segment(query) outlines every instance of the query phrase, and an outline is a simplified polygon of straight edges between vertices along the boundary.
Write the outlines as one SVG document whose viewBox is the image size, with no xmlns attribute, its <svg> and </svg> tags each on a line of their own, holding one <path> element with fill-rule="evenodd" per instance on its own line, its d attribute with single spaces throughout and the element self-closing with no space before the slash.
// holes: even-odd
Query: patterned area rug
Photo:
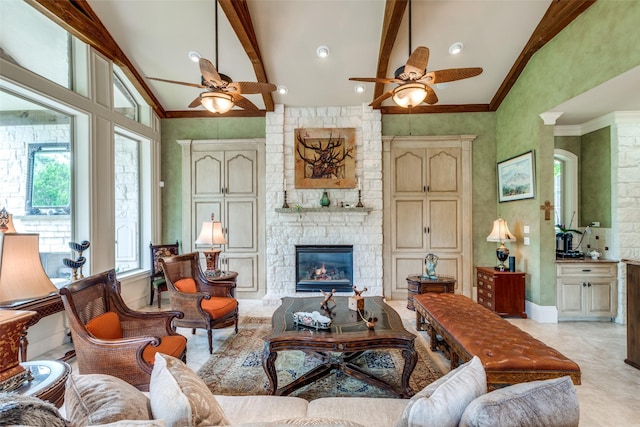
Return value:
<svg viewBox="0 0 640 427">
<path fill-rule="evenodd" d="M 238 334 L 228 338 L 216 352 L 197 372 L 214 394 L 241 395 L 267 395 L 268 378 L 262 366 L 263 337 L 267 335 L 271 326 L 271 318 L 247 318 L 240 324 Z M 311 400 L 322 397 L 336 396 L 365 397 L 395 397 L 386 391 L 345 375 L 341 372 L 335 370 L 331 375 L 297 390 L 290 395 Z M 391 350 L 384 351 L 369 351 L 364 354 L 354 363 L 393 384 L 400 384 L 401 371 L 404 363 L 400 350 Z M 287 384 L 319 364 L 319 360 L 301 351 L 286 351 L 278 354 L 276 365 L 279 387 Z M 416 340 L 416 348 L 419 358 L 410 380 L 410 385 L 416 392 L 443 375 L 436 362 L 432 359 L 428 349 L 420 340 Z M 406 329 L 415 333 L 414 327 L 405 324 Z"/>
</svg>

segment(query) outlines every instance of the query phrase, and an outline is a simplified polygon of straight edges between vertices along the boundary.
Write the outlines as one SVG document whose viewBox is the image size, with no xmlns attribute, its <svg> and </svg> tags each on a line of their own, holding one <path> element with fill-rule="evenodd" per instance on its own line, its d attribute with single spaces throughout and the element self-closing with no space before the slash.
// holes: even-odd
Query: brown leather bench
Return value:
<svg viewBox="0 0 640 427">
<path fill-rule="evenodd" d="M 579 366 L 556 350 L 548 346 L 486 308 L 463 295 L 429 293 L 414 296 L 414 303 L 417 314 L 417 329 L 429 332 L 431 351 L 442 350 L 450 361 L 452 369 L 469 360 L 475 355 L 480 358 L 486 371 L 488 388 L 493 389 L 517 383 L 554 378 L 569 375 L 575 385 L 581 383 L 581 374 Z"/>
</svg>

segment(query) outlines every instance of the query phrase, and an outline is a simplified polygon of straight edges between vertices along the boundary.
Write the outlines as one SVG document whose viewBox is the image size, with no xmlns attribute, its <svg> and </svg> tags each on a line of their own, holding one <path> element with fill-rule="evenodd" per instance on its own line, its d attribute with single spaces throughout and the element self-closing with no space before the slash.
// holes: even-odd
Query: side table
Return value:
<svg viewBox="0 0 640 427">
<path fill-rule="evenodd" d="M 23 395 L 32 396 L 48 401 L 57 407 L 61 407 L 64 401 L 65 387 L 67 379 L 71 372 L 71 367 L 65 362 L 57 360 L 38 360 L 20 363 L 24 368 L 31 373 L 33 379 L 24 383 L 13 392 Z"/>
<path fill-rule="evenodd" d="M 407 287 L 408 291 L 407 300 L 407 308 L 414 311 L 415 309 L 413 302 L 413 296 L 416 295 L 430 292 L 435 293 L 454 293 L 456 281 L 453 277 L 448 276 L 438 275 L 436 279 L 432 279 L 418 275 L 411 275 L 407 277 Z"/>
</svg>

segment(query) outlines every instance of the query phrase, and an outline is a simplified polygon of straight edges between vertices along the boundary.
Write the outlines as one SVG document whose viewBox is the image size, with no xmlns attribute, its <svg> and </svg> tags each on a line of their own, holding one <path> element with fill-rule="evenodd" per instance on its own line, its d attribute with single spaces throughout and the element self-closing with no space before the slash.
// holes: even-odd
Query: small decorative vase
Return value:
<svg viewBox="0 0 640 427">
<path fill-rule="evenodd" d="M 330 204 L 330 200 L 328 196 L 327 191 L 324 191 L 322 197 L 320 201 L 321 206 L 324 207 L 328 207 Z"/>
</svg>

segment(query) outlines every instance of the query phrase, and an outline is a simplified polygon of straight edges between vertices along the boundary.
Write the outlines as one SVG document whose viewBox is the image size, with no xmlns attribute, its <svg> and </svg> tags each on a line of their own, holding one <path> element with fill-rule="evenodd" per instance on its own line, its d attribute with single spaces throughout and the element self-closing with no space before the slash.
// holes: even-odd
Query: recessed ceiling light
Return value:
<svg viewBox="0 0 640 427">
<path fill-rule="evenodd" d="M 463 49 L 463 44 L 460 42 L 454 42 L 449 48 L 449 54 L 454 55 L 456 55 L 460 53 Z"/>
<path fill-rule="evenodd" d="M 280 85 L 280 86 L 277 87 L 277 92 L 282 95 L 286 95 L 288 92 L 288 88 L 285 86 Z"/>
<path fill-rule="evenodd" d="M 194 62 L 199 62 L 199 60 L 201 57 L 201 55 L 196 51 L 190 51 L 188 54 L 189 59 Z"/>
<path fill-rule="evenodd" d="M 364 84 L 356 84 L 354 88 L 355 92 L 359 94 L 365 92 L 366 88 Z"/>
<path fill-rule="evenodd" d="M 449 87 L 449 83 L 447 82 L 443 83 L 437 83 L 436 86 L 438 89 L 443 90 L 447 89 Z"/>
<path fill-rule="evenodd" d="M 317 48 L 316 53 L 319 58 L 325 58 L 329 56 L 330 52 L 330 50 L 328 46 L 322 45 Z"/>
</svg>

